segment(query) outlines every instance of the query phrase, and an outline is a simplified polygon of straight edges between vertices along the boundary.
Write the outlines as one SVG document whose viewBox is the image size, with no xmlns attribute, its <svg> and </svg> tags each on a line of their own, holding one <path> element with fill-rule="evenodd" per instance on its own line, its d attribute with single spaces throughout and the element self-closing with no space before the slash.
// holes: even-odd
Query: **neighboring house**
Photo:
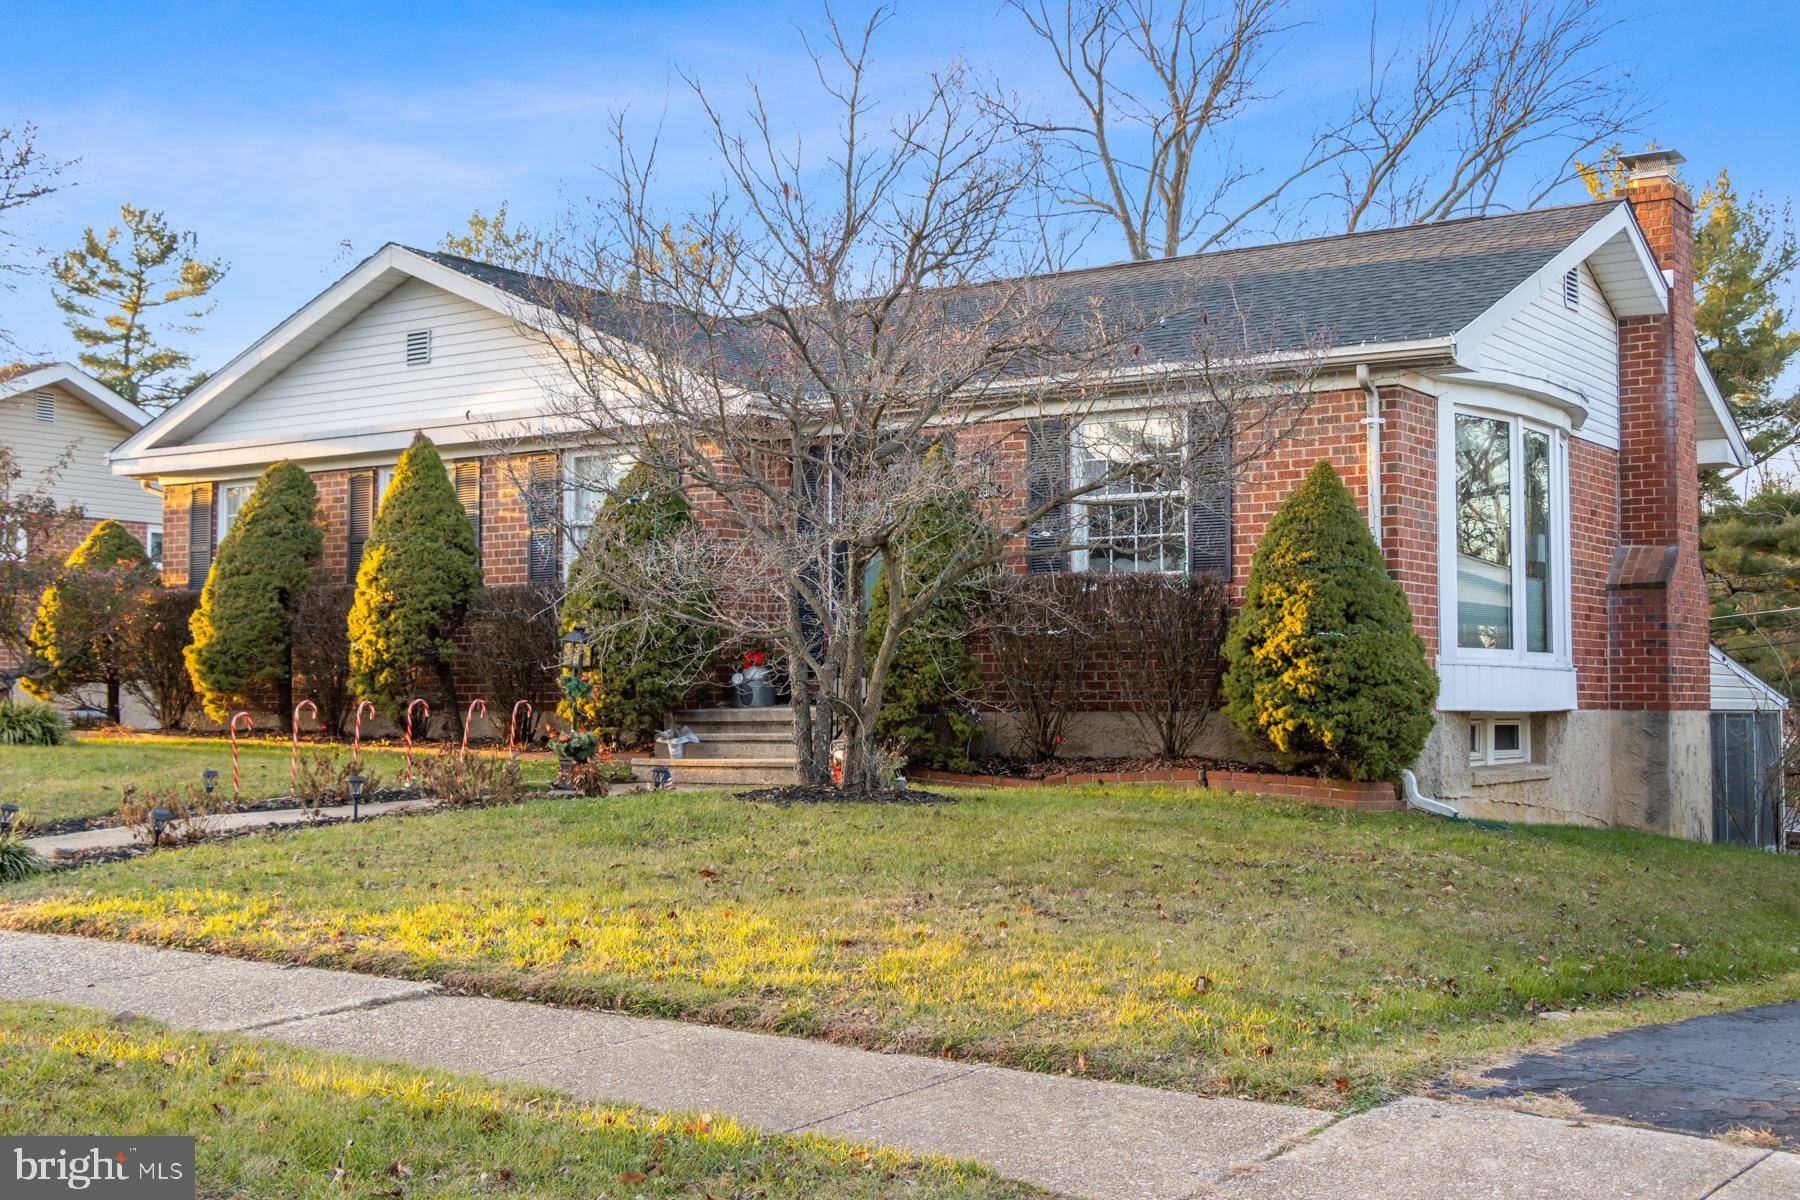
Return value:
<svg viewBox="0 0 1800 1200">
<path fill-rule="evenodd" d="M 0 443 L 12 451 L 22 487 L 37 488 L 48 477 L 48 492 L 61 505 L 79 505 L 85 514 L 81 521 L 64 523 L 49 544 L 29 548 L 33 554 L 66 555 L 103 519 L 116 519 L 144 542 L 152 558 L 160 562 L 162 498 L 135 480 L 119 476 L 108 465 L 107 452 L 150 422 L 150 415 L 71 363 L 14 367 L 0 373 Z"/>
<path fill-rule="evenodd" d="M 1473 812 L 1640 827 L 1701 839 L 1712 836 L 1707 601 L 1699 563 L 1697 468 L 1742 464 L 1744 442 L 1694 346 L 1690 199 L 1672 173 L 1678 154 L 1636 155 L 1626 199 L 1073 272 L 1049 280 L 1070 295 L 1141 296 L 1178 288 L 1197 297 L 1189 317 L 1167 321 L 1149 351 L 1175 361 L 1201 308 L 1228 300 L 1302 336 L 1314 329 L 1332 334 L 1319 393 L 1294 437 L 1236 479 L 1230 497 L 1115 496 L 1161 527 L 1167 567 L 1218 572 L 1241 594 L 1252 552 L 1274 509 L 1313 461 L 1331 459 L 1364 505 L 1441 677 L 1440 722 L 1417 768 L 1423 787 Z M 558 453 L 538 417 L 565 380 L 528 327 L 533 290 L 527 278 L 498 267 L 392 245 L 377 252 L 113 453 L 114 470 L 163 487 L 168 582 L 200 586 L 218 540 L 264 466 L 291 457 L 316 474 L 327 514 L 326 570 L 350 581 L 388 470 L 417 429 L 439 444 L 478 531 L 489 584 L 556 580 L 564 555 L 553 517 L 580 525 L 622 465 L 613 455 Z M 1084 429 L 1049 408 L 1042 419 L 987 428 L 1021 481 L 1038 469 L 1079 469 Z M 1072 751 L 1118 750 L 1122 703 L 1105 654 L 1094 655 Z M 1030 559 L 1041 571 L 1141 569 L 1137 547 L 1119 542 Z"/>
</svg>

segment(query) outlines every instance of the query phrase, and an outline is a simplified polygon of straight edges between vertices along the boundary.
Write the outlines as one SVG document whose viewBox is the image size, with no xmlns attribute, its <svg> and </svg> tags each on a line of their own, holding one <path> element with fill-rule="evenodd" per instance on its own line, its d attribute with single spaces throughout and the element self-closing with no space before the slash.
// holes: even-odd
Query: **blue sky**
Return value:
<svg viewBox="0 0 1800 1200">
<path fill-rule="evenodd" d="M 593 163 L 605 155 L 607 112 L 624 105 L 650 123 L 667 111 L 663 158 L 671 185 L 701 188 L 713 170 L 676 69 L 686 69 L 729 96 L 748 73 L 766 85 L 788 127 L 803 133 L 812 109 L 795 24 L 816 22 L 817 4 L 399 4 L 187 5 L 11 0 L 3 20 L 14 49 L 0 78 L 0 122 L 35 120 L 50 151 L 79 159 L 73 186 L 36 210 L 25 232 L 35 243 L 63 248 L 88 224 L 105 225 L 121 201 L 162 208 L 232 266 L 203 332 L 187 341 L 203 370 L 221 365 L 363 255 L 389 240 L 432 245 L 476 208 L 507 200 L 518 217 L 550 217 L 594 188 Z M 1658 87 L 1662 107 L 1649 126 L 1655 141 L 1684 151 L 1696 182 L 1729 165 L 1740 186 L 1782 200 L 1800 193 L 1800 20 L 1793 3 L 1652 4 L 1616 37 L 1615 51 Z M 1028 94 L 1052 85 L 1037 53 L 993 0 L 902 4 L 883 41 L 877 66 L 896 93 L 958 54 Z M 1289 136 L 1353 74 L 1367 28 L 1367 5 L 1323 0 L 1311 25 L 1295 33 L 1274 68 L 1280 94 L 1253 135 L 1272 143 Z M 74 357 L 41 278 L 0 293 L 0 323 L 51 357 Z M 1120 258 L 1116 239 L 1090 241 L 1090 259 Z M 1399 25 L 1409 4 L 1384 4 L 1382 17 Z"/>
</svg>

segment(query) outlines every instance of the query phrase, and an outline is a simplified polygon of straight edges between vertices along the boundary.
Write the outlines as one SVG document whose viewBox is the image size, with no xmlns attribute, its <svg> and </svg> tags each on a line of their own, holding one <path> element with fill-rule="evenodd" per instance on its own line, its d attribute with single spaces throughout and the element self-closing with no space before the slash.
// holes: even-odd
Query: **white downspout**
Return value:
<svg viewBox="0 0 1800 1200">
<path fill-rule="evenodd" d="M 1461 819 L 1461 813 L 1450 804 L 1424 795 L 1420 792 L 1415 775 L 1408 768 L 1400 771 L 1403 795 L 1408 807 L 1443 817 Z"/>
<path fill-rule="evenodd" d="M 1383 548 L 1381 461 L 1381 431 L 1380 400 L 1378 392 L 1373 384 L 1368 363 L 1358 363 L 1355 368 L 1356 379 L 1366 396 L 1366 414 L 1362 421 L 1366 434 L 1366 470 L 1368 497 L 1368 523 L 1378 549 Z"/>
</svg>

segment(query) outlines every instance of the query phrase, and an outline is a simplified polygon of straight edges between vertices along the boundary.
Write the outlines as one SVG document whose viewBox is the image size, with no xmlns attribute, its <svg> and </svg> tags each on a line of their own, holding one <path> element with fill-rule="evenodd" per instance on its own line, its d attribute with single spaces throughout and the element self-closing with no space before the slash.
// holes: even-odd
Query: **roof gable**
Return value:
<svg viewBox="0 0 1800 1200">
<path fill-rule="evenodd" d="M 152 419 L 147 411 L 129 401 L 74 364 L 60 362 L 16 368 L 0 378 L 0 400 L 58 385 L 81 399 L 94 409 L 134 434 L 145 427 Z"/>
</svg>

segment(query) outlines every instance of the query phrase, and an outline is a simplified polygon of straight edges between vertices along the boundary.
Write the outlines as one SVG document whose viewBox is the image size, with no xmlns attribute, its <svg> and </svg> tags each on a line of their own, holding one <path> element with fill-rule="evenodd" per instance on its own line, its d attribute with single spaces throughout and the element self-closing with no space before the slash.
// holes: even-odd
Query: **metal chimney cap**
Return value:
<svg viewBox="0 0 1800 1200">
<path fill-rule="evenodd" d="M 1629 172 L 1631 179 L 1644 179 L 1665 176 L 1673 177 L 1677 166 L 1685 162 L 1685 156 L 1678 151 L 1670 149 L 1657 149 L 1631 154 L 1619 155 L 1619 161 Z"/>
</svg>

